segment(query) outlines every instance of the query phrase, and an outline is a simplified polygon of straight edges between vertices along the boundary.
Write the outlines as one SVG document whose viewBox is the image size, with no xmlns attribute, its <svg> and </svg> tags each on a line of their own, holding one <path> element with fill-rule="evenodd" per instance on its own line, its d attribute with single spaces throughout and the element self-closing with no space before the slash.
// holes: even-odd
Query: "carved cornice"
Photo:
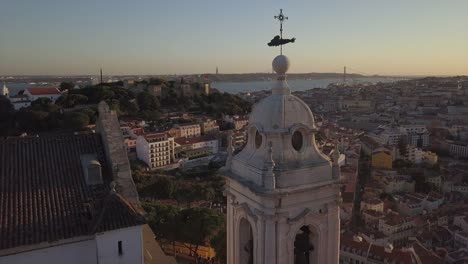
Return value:
<svg viewBox="0 0 468 264">
<path fill-rule="evenodd" d="M 294 217 L 292 218 L 288 218 L 287 221 L 289 223 L 294 223 L 307 216 L 311 211 L 309 208 L 304 209 L 301 213 L 300 213 Z"/>
</svg>

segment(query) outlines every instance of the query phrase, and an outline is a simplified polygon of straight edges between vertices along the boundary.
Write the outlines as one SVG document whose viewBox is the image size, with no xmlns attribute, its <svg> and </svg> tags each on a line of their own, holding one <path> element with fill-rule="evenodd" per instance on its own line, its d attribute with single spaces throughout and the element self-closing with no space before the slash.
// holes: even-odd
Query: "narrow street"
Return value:
<svg viewBox="0 0 468 264">
<path fill-rule="evenodd" d="M 367 183 L 370 178 L 370 162 L 369 157 L 365 156 L 361 154 L 359 162 L 358 175 L 354 197 L 354 203 L 352 215 L 352 225 L 356 227 L 361 223 L 361 216 L 360 212 L 361 210 L 360 206 L 365 187 Z"/>
</svg>

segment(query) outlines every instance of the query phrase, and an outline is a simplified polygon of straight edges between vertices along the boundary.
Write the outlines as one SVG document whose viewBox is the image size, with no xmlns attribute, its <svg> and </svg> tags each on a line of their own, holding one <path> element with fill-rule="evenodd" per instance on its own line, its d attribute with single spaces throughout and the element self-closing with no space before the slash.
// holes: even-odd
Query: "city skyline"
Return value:
<svg viewBox="0 0 468 264">
<path fill-rule="evenodd" d="M 2 4 L 3 13 L 0 19 L 0 30 L 3 39 L 0 48 L 0 75 L 93 75 L 102 67 L 108 75 L 185 74 L 214 73 L 217 66 L 221 73 L 271 72 L 270 58 L 279 52 L 279 48 L 270 48 L 266 44 L 273 36 L 278 34 L 279 24 L 272 19 L 281 7 L 290 18 L 285 24 L 284 38 L 297 37 L 297 42 L 283 51 L 295 60 L 290 72 L 341 72 L 345 65 L 350 68 L 352 73 L 387 75 L 468 75 L 468 16 L 464 13 L 468 8 L 468 1 L 452 1 L 448 4 L 436 1 L 426 1 L 379 3 L 368 1 L 313 3 L 306 1 L 287 3 L 275 1 L 266 6 L 263 1 L 252 3 L 245 1 L 227 2 L 205 1 L 196 3 L 177 1 L 166 2 L 140 1 L 134 4 L 123 1 L 85 1 L 64 3 L 60 1 L 47 0 L 39 3 L 31 1 L 18 1 Z"/>
</svg>

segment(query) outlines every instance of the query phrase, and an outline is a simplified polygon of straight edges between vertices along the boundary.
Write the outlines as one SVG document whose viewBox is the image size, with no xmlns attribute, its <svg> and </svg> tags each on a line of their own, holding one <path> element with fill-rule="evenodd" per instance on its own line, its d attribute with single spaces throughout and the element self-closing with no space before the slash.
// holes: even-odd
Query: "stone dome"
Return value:
<svg viewBox="0 0 468 264">
<path fill-rule="evenodd" d="M 288 129 L 295 125 L 301 124 L 311 129 L 315 128 L 315 124 L 313 115 L 307 104 L 297 97 L 291 94 L 289 87 L 284 77 L 290 65 L 289 59 L 283 55 L 279 55 L 273 59 L 272 65 L 274 69 L 278 74 L 278 79 L 272 89 L 272 94 L 259 102 L 254 106 L 249 120 L 249 124 L 257 124 L 259 128 L 265 131 Z"/>
<path fill-rule="evenodd" d="M 288 57 L 279 54 L 273 61 L 272 65 L 278 74 L 278 78 L 271 90 L 272 94 L 255 104 L 249 118 L 249 124 L 246 131 L 248 140 L 246 145 L 238 154 L 233 156 L 229 166 L 232 173 L 257 186 L 262 186 L 267 189 L 286 188 L 330 180 L 332 176 L 331 162 L 317 147 L 315 141 L 316 128 L 313 114 L 305 102 L 292 94 L 286 81 L 286 73 L 290 63 Z M 271 182 L 271 174 L 274 174 L 275 183 Z"/>
<path fill-rule="evenodd" d="M 249 119 L 249 124 L 258 126 L 258 129 L 265 131 L 282 130 L 288 129 L 295 125 L 301 124 L 306 126 L 309 128 L 315 128 L 315 124 L 313 115 L 309 107 L 299 98 L 293 95 L 272 94 L 272 95 L 260 101 L 254 106 Z"/>
</svg>

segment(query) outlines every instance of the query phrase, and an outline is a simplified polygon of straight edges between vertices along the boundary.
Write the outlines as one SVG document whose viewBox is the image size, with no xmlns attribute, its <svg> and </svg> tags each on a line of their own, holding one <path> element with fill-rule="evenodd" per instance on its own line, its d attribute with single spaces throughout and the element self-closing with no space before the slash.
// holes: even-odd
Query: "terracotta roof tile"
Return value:
<svg viewBox="0 0 468 264">
<path fill-rule="evenodd" d="M 27 88 L 28 92 L 32 94 L 33 95 L 37 95 L 54 94 L 58 94 L 62 93 L 56 88 L 52 87 L 45 88 L 47 87 L 38 87 L 36 88 Z"/>
</svg>

